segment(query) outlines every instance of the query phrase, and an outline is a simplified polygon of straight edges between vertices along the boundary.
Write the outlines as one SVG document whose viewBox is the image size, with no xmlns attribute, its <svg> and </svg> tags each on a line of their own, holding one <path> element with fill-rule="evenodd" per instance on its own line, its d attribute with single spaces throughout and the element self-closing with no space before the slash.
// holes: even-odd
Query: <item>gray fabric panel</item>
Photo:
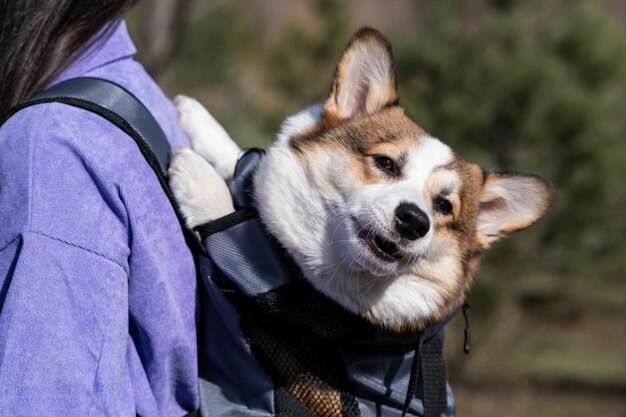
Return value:
<svg viewBox="0 0 626 417">
<path fill-rule="evenodd" d="M 361 412 L 364 417 L 372 416 L 401 417 L 406 393 L 409 383 L 409 378 L 414 351 L 402 352 L 382 349 L 377 352 L 373 352 L 369 349 L 364 349 L 360 346 L 343 349 L 342 355 L 346 364 L 348 377 L 355 387 L 355 393 L 359 400 Z M 409 409 L 409 414 L 422 416 L 423 412 L 421 384 L 419 384 L 415 399 L 413 400 Z"/>
<path fill-rule="evenodd" d="M 207 237 L 204 242 L 206 248 L 211 257 L 222 273 L 246 295 L 252 297 L 283 285 L 292 280 L 290 272 L 285 265 L 283 255 L 276 247 L 264 230 L 258 219 L 252 219 L 236 225 L 221 232 L 215 233 Z"/>
<path fill-rule="evenodd" d="M 345 363 L 349 380 L 353 383 L 363 417 L 400 417 L 409 383 L 410 374 L 414 351 L 404 336 L 395 336 L 395 343 L 393 333 L 381 331 L 375 340 L 368 341 L 366 345 L 358 343 L 342 348 L 341 352 Z M 420 378 L 415 396 L 409 408 L 408 415 L 424 416 L 423 395 L 423 386 Z M 447 394 L 447 410 L 439 417 L 455 417 L 454 398 L 451 393 L 451 389 L 446 382 Z M 443 338 L 443 330 L 438 335 L 432 336 Z"/>
<path fill-rule="evenodd" d="M 445 413 L 443 413 L 441 417 L 455 417 L 456 415 L 455 399 L 454 396 L 452 389 L 449 383 L 446 380 L 447 402 L 447 408 Z"/>
<path fill-rule="evenodd" d="M 274 405 L 273 384 L 271 380 L 252 355 L 240 331 L 237 313 L 221 291 L 212 281 L 211 276 L 214 272 L 214 268 L 209 258 L 199 258 L 198 269 L 203 281 L 204 288 L 199 288 L 207 297 L 201 297 L 200 313 L 202 320 L 203 331 L 199 331 L 199 362 L 201 414 L 203 417 L 216 416 L 233 416 L 237 417 L 270 416 L 274 415 Z"/>
</svg>

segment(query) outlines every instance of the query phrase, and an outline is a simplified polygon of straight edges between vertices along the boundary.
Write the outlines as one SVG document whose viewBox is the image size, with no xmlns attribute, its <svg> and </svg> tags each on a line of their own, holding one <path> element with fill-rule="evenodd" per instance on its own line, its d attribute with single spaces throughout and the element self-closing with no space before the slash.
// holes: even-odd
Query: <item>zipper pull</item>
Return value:
<svg viewBox="0 0 626 417">
<path fill-rule="evenodd" d="M 464 337 L 464 350 L 465 354 L 469 354 L 470 350 L 471 334 L 471 330 L 469 320 L 468 311 L 471 307 L 466 301 L 462 307 L 462 311 L 464 318 L 465 322 Z"/>
</svg>

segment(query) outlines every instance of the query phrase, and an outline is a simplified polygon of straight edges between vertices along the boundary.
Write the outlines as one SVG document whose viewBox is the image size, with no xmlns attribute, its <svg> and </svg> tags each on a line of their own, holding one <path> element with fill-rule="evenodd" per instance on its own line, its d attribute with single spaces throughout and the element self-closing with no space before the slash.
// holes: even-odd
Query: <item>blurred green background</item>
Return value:
<svg viewBox="0 0 626 417">
<path fill-rule="evenodd" d="M 351 33 L 366 24 L 385 32 L 393 45 L 397 62 L 400 96 L 409 116 L 466 158 L 487 167 L 536 173 L 551 179 L 560 193 L 554 212 L 537 225 L 498 244 L 486 255 L 470 297 L 473 334 L 471 355 L 462 354 L 463 318 L 457 317 L 448 328 L 446 355 L 449 377 L 456 391 L 459 417 L 488 416 L 611 416 L 626 417 L 626 122 L 626 1 L 561 0 L 441 0 L 437 1 L 327 0 L 291 1 L 145 0 L 128 16 L 129 26 L 140 51 L 139 58 L 170 95 L 182 93 L 199 98 L 243 147 L 269 145 L 283 118 L 326 96 L 335 64 Z"/>
</svg>

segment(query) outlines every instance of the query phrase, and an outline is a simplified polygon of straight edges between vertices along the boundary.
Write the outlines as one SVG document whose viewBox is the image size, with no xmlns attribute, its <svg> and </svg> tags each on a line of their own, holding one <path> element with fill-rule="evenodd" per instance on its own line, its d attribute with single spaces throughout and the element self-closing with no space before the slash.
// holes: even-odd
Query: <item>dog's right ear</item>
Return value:
<svg viewBox="0 0 626 417">
<path fill-rule="evenodd" d="M 556 196 L 553 186 L 547 181 L 539 176 L 509 172 L 487 172 L 484 181 L 477 222 L 477 234 L 476 238 L 482 248 L 486 248 L 492 243 L 508 234 L 526 228 L 545 215 L 554 204 Z"/>
<path fill-rule="evenodd" d="M 329 126 L 335 125 L 344 120 L 361 115 L 374 113 L 387 106 L 397 104 L 398 100 L 395 69 L 391 45 L 381 33 L 371 28 L 363 28 L 355 33 L 343 53 L 336 69 L 331 87 L 330 95 L 324 105 L 322 115 L 322 124 Z"/>
</svg>

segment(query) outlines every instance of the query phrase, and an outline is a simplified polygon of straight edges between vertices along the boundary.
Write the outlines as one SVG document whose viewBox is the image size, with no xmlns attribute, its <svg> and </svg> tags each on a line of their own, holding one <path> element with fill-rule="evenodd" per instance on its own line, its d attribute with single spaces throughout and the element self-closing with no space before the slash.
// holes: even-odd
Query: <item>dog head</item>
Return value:
<svg viewBox="0 0 626 417">
<path fill-rule="evenodd" d="M 256 196 L 262 221 L 298 262 L 306 277 L 318 290 L 374 323 L 397 331 L 416 330 L 445 317 L 459 307 L 472 281 L 481 253 L 493 242 L 512 232 L 526 228 L 543 216 L 553 204 L 554 194 L 551 184 L 539 177 L 508 172 L 491 172 L 464 160 L 449 147 L 410 120 L 399 105 L 392 52 L 389 42 L 377 31 L 365 28 L 355 34 L 343 54 L 335 72 L 329 96 L 324 103 L 315 105 L 288 119 L 258 170 L 255 180 Z"/>
</svg>

